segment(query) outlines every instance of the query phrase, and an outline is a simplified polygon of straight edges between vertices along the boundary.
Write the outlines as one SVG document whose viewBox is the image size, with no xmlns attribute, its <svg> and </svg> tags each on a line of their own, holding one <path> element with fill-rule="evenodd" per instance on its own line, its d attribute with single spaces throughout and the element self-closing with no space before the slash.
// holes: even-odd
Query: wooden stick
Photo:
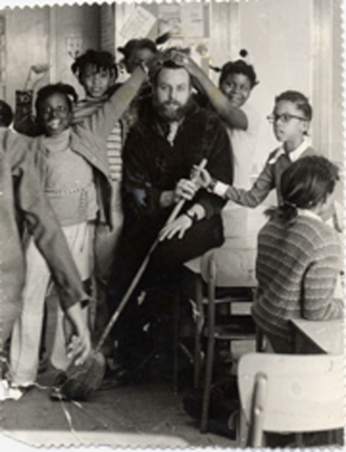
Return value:
<svg viewBox="0 0 346 452">
<path fill-rule="evenodd" d="M 121 301 L 111 318 L 104 331 L 95 349 L 95 352 L 99 352 L 101 348 L 110 331 L 119 317 L 132 294 L 134 290 L 142 276 L 149 262 L 151 256 L 153 252 L 156 248 L 159 243 L 159 236 L 153 244 L 147 254 Z M 184 198 L 178 202 L 174 208 L 165 224 L 165 226 L 175 220 L 183 207 L 185 203 Z M 203 159 L 198 167 L 199 169 L 203 169 L 207 165 L 207 160 Z"/>
</svg>

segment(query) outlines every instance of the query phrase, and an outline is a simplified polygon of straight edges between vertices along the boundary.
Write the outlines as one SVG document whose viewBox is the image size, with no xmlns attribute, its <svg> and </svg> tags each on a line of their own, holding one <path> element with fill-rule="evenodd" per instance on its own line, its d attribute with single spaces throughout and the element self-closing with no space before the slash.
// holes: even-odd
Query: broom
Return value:
<svg viewBox="0 0 346 452">
<path fill-rule="evenodd" d="M 159 243 L 159 237 L 157 237 L 147 254 L 130 285 L 117 308 L 113 314 L 95 348 L 89 355 L 84 363 L 77 367 L 72 360 L 65 372 L 59 373 L 54 382 L 51 394 L 51 398 L 61 400 L 61 399 L 74 400 L 87 400 L 101 385 L 106 369 L 106 362 L 104 357 L 100 350 L 111 330 L 121 314 L 148 265 L 151 255 Z M 180 200 L 176 205 L 165 224 L 166 225 L 175 220 L 184 205 L 185 200 Z M 206 166 L 207 160 L 203 159 L 198 168 L 202 169 Z"/>
</svg>

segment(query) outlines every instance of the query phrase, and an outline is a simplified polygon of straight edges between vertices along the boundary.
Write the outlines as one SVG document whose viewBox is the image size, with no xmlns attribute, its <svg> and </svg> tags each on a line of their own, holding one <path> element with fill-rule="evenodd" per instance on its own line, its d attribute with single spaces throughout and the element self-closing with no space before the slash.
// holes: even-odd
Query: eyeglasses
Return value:
<svg viewBox="0 0 346 452">
<path fill-rule="evenodd" d="M 292 115 L 288 113 L 278 114 L 274 113 L 268 116 L 267 115 L 267 120 L 271 123 L 278 122 L 276 121 L 281 120 L 282 123 L 287 123 L 293 118 L 304 121 L 307 121 L 307 119 L 299 116 L 293 115 Z"/>
</svg>

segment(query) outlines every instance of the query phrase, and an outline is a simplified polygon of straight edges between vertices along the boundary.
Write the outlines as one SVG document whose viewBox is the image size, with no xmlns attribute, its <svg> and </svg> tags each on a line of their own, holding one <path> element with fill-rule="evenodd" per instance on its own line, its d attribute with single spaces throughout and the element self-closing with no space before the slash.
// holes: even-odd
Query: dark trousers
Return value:
<svg viewBox="0 0 346 452">
<path fill-rule="evenodd" d="M 178 298 L 181 284 L 185 274 L 183 264 L 188 261 L 203 254 L 210 249 L 221 246 L 224 241 L 222 222 L 220 216 L 215 216 L 210 219 L 199 221 L 188 230 L 182 239 L 175 238 L 160 242 L 152 254 L 149 264 L 134 293 L 120 317 L 114 331 L 115 339 L 122 340 L 126 342 L 139 342 L 136 334 L 141 332 L 143 325 L 155 316 L 167 317 L 168 322 L 171 315 L 171 309 Z M 132 223 L 127 229 L 125 227 L 109 283 L 108 302 L 111 312 L 116 309 L 134 277 L 150 248 L 156 239 L 163 225 L 146 222 Z M 142 304 L 138 305 L 137 298 L 143 289 L 148 294 Z"/>
</svg>

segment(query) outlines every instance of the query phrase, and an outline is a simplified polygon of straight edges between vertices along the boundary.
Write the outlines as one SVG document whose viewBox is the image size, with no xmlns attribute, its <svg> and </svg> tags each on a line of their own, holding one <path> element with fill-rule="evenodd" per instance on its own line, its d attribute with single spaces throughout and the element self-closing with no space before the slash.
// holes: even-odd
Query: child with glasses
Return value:
<svg viewBox="0 0 346 452">
<path fill-rule="evenodd" d="M 312 118 L 312 109 L 307 98 L 299 92 L 295 91 L 286 91 L 275 98 L 275 104 L 273 113 L 267 118 L 273 125 L 273 130 L 276 137 L 282 144 L 279 148 L 275 149 L 269 156 L 262 171 L 253 185 L 249 190 L 233 187 L 212 179 L 209 174 L 205 169 L 199 171 L 200 182 L 203 187 L 207 188 L 213 193 L 241 205 L 254 208 L 261 204 L 272 189 L 277 188 L 278 203 L 281 204 L 280 182 L 283 171 L 293 162 L 302 157 L 314 154 L 315 152 L 306 138 L 309 129 L 309 125 Z"/>
</svg>

